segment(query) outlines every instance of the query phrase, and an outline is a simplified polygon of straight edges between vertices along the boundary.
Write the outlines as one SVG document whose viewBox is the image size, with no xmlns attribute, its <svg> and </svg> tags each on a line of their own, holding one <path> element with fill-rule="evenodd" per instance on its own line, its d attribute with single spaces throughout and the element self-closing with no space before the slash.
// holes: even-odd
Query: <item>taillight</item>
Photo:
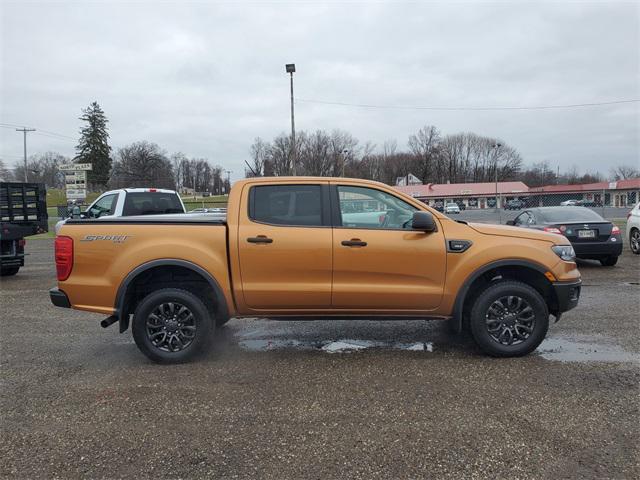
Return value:
<svg viewBox="0 0 640 480">
<path fill-rule="evenodd" d="M 614 225 L 612 228 L 611 234 L 620 234 L 620 229 L 619 227 Z"/>
<path fill-rule="evenodd" d="M 561 236 L 562 232 L 558 228 L 554 227 L 544 227 L 544 231 L 550 233 L 560 234 Z"/>
<path fill-rule="evenodd" d="M 73 240 L 71 237 L 63 236 L 57 236 L 55 239 L 55 259 L 57 274 L 57 278 L 60 282 L 66 280 L 69 276 L 73 267 Z"/>
</svg>

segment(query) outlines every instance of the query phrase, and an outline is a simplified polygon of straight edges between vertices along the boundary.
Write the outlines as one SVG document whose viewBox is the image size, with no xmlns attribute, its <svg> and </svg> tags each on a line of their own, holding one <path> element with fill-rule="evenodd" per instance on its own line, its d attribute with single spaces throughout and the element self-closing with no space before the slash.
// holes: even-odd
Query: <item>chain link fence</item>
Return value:
<svg viewBox="0 0 640 480">
<path fill-rule="evenodd" d="M 562 193 L 530 192 L 519 194 L 508 194 L 486 197 L 463 197 L 455 198 L 423 199 L 424 202 L 454 218 L 472 222 L 505 224 L 509 220 L 513 220 L 526 209 L 540 207 L 549 207 L 556 206 L 560 207 L 577 206 L 591 209 L 607 220 L 624 220 L 632 207 L 639 201 L 640 191 L 603 191 L 572 193 Z"/>
</svg>

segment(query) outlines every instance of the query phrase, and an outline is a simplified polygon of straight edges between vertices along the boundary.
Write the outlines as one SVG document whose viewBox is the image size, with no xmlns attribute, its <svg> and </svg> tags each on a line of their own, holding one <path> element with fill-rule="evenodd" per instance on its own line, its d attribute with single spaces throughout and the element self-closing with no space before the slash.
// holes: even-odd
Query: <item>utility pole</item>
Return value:
<svg viewBox="0 0 640 480">
<path fill-rule="evenodd" d="M 503 144 L 497 143 L 492 146 L 495 152 L 495 193 L 496 209 L 499 215 L 499 223 L 501 223 L 501 212 L 498 200 L 498 162 L 499 150 L 502 145 Z"/>
<path fill-rule="evenodd" d="M 27 142 L 26 140 L 27 136 L 27 132 L 31 132 L 36 130 L 36 129 L 23 127 L 22 129 L 16 129 L 16 131 L 20 131 L 23 132 L 24 146 L 24 180 L 25 184 L 28 180 L 27 175 Z"/>
<path fill-rule="evenodd" d="M 293 74 L 296 70 L 295 68 L 295 64 L 285 64 L 286 72 L 290 74 L 290 90 L 291 112 L 291 147 L 292 169 L 292 173 L 295 177 L 296 173 L 296 166 L 295 131 L 294 108 L 294 101 L 293 78 Z"/>
<path fill-rule="evenodd" d="M 350 150 L 345 149 L 342 153 L 342 163 L 341 176 L 344 177 L 345 175 L 345 166 L 347 158 L 350 152 L 348 151 Z"/>
</svg>

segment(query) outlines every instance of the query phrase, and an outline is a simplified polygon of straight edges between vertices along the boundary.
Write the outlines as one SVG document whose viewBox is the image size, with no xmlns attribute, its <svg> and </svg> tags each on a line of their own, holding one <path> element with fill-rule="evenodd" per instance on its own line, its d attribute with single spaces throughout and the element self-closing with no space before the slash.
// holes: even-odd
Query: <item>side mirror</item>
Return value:
<svg viewBox="0 0 640 480">
<path fill-rule="evenodd" d="M 412 229 L 427 232 L 432 232 L 436 230 L 436 222 L 431 213 L 424 211 L 417 211 L 413 213 L 412 224 Z"/>
<path fill-rule="evenodd" d="M 506 225 L 515 226 L 515 221 L 513 220 L 508 220 L 506 223 Z"/>
</svg>

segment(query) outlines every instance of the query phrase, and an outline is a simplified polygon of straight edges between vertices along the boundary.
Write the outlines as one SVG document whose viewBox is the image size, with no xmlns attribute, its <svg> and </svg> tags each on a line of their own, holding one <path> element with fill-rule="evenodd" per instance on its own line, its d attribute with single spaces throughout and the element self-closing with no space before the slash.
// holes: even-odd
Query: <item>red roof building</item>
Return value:
<svg viewBox="0 0 640 480">
<path fill-rule="evenodd" d="M 577 200 L 602 205 L 621 207 L 635 204 L 640 198 L 640 178 L 616 181 L 577 185 L 552 185 L 530 188 L 522 182 L 499 182 L 447 184 L 435 184 L 400 186 L 394 187 L 399 191 L 421 200 L 430 205 L 455 201 L 471 208 L 491 208 L 504 206 L 508 200 L 517 199 L 525 201 L 530 206 L 557 205 L 566 200 Z"/>
</svg>

